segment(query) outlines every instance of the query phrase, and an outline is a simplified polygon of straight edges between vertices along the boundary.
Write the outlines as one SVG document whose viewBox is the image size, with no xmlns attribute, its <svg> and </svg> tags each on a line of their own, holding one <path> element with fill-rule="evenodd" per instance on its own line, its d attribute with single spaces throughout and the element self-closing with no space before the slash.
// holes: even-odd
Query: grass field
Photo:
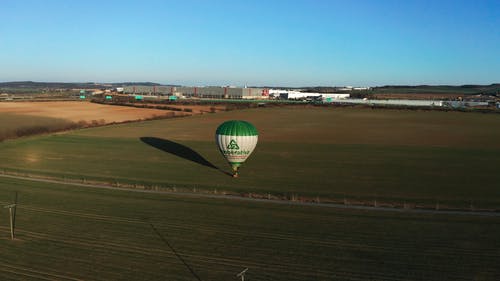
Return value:
<svg viewBox="0 0 500 281">
<path fill-rule="evenodd" d="M 14 193 L 19 192 L 15 241 L 9 240 L 8 209 L 0 208 L 0 278 L 6 280 L 237 280 L 235 274 L 248 267 L 247 280 L 500 280 L 500 217 L 358 210 L 190 197 L 70 186 L 61 184 L 36 182 L 0 177 L 0 204 L 13 203 Z M 492 114 L 296 107 L 292 108 L 262 108 L 172 119 L 123 124 L 5 141 L 0 143 L 1 160 L 0 171 L 114 183 L 144 184 L 179 189 L 286 195 L 296 194 L 311 197 L 387 202 L 415 202 L 465 208 L 473 202 L 475 207 L 500 208 L 499 174 L 500 148 L 500 116 Z M 230 169 L 214 145 L 214 130 L 221 122 L 230 119 L 245 119 L 255 124 L 260 133 L 257 149 L 242 169 L 240 178 L 234 179 L 227 175 Z"/>
<path fill-rule="evenodd" d="M 198 189 L 288 196 L 292 194 L 323 199 L 348 198 L 352 200 L 398 202 L 437 203 L 454 207 L 468 207 L 472 204 L 477 208 L 500 208 L 500 175 L 497 171 L 500 164 L 500 129 L 500 115 L 451 112 L 433 112 L 389 110 L 318 108 L 266 108 L 228 112 L 178 119 L 153 121 L 81 130 L 68 133 L 22 139 L 0 143 L 3 160 L 0 169 L 69 178 L 143 184 L 192 189 Z M 229 173 L 229 168 L 217 150 L 213 141 L 215 128 L 223 121 L 230 119 L 244 119 L 254 123 L 260 132 L 259 143 L 254 153 L 243 167 L 240 178 L 234 179 L 207 164 L 211 164 Z M 144 142 L 143 138 L 154 138 L 160 143 L 156 147 Z M 175 153 L 181 149 L 186 153 Z"/>
<path fill-rule="evenodd" d="M 16 226 L 17 239 L 12 242 L 9 237 L 7 209 L 0 209 L 0 247 L 0 275 L 3 280 L 236 280 L 235 274 L 248 267 L 247 280 L 498 280 L 500 256 L 500 218 L 487 217 L 440 215 L 421 215 L 386 212 L 374 212 L 247 202 L 213 199 L 201 199 L 66 186 L 2 178 L 0 185 L 0 202 L 5 205 L 12 202 L 15 191 L 19 192 Z"/>
</svg>

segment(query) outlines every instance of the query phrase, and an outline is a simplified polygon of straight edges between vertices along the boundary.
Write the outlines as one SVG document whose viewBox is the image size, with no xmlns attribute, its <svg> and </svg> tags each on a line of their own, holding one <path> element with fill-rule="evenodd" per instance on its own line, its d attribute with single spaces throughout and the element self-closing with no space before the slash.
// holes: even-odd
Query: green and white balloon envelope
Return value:
<svg viewBox="0 0 500 281">
<path fill-rule="evenodd" d="M 233 171 L 233 177 L 237 177 L 239 167 L 243 164 L 253 151 L 255 149 L 258 139 L 258 133 L 256 128 L 249 122 L 240 120 L 231 120 L 223 123 L 217 128 L 215 138 L 216 138 L 216 142 L 220 151 L 232 167 Z"/>
</svg>

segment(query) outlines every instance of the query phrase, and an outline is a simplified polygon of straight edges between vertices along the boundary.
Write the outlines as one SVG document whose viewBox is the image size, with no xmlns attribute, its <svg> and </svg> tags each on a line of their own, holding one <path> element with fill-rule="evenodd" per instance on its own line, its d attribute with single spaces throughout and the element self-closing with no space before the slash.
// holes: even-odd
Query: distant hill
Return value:
<svg viewBox="0 0 500 281">
<path fill-rule="evenodd" d="M 464 85 L 460 86 L 438 85 L 418 85 L 414 86 L 410 85 L 389 85 L 377 87 L 372 87 L 369 91 L 363 90 L 357 92 L 362 92 L 374 94 L 448 94 L 471 95 L 483 94 L 500 96 L 500 86 L 499 82 L 494 84 L 486 85 Z M 301 89 L 306 92 L 332 93 L 339 92 L 339 88 L 337 87 L 317 86 L 319 87 L 306 87 Z"/>
<path fill-rule="evenodd" d="M 74 83 L 60 82 L 44 82 L 22 81 L 16 81 L 14 82 L 0 82 L 0 88 L 5 89 L 76 89 L 83 89 L 106 88 L 113 88 L 125 86 L 143 85 L 146 86 L 159 86 L 163 84 L 149 82 L 131 82 L 109 83 L 98 83 L 90 82 L 82 83 L 78 82 Z"/>
<path fill-rule="evenodd" d="M 460 86 L 438 85 L 389 85 L 377 87 L 373 87 L 369 90 L 355 91 L 351 93 L 380 94 L 447 94 L 470 95 L 484 94 L 500 96 L 500 83 L 486 85 L 464 85 Z M 22 81 L 17 81 L 13 82 L 0 82 L 0 89 L 4 91 L 25 91 L 29 90 L 34 91 L 40 90 L 63 89 L 95 89 L 112 88 L 128 86 L 168 86 L 177 87 L 180 85 L 163 84 L 148 82 L 129 82 L 109 83 L 81 82 L 70 83 L 64 82 L 44 82 Z M 278 88 L 298 89 L 307 92 L 332 93 L 339 92 L 342 87 L 322 86 L 314 87 L 280 87 Z M 275 87 L 265 87 L 268 88 L 277 88 Z"/>
<path fill-rule="evenodd" d="M 494 84 L 486 85 L 463 85 L 459 86 L 439 85 L 434 86 L 426 85 L 411 86 L 403 85 L 390 85 L 379 87 L 375 87 L 371 90 L 375 93 L 389 93 L 416 94 L 422 93 L 429 94 L 458 94 L 469 95 L 484 94 L 495 95 L 500 94 L 500 86 L 499 82 Z"/>
</svg>

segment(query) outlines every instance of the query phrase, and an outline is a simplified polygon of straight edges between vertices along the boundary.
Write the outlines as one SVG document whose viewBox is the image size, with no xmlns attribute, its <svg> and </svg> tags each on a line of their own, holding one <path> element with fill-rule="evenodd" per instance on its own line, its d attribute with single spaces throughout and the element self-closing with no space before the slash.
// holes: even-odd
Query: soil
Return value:
<svg viewBox="0 0 500 281">
<path fill-rule="evenodd" d="M 106 105 L 87 102 L 77 102 L 70 101 L 68 102 L 0 102 L 0 112 L 27 115 L 60 118 L 75 122 L 82 121 L 103 120 L 107 123 L 146 119 L 161 116 L 180 116 L 191 115 L 191 113 L 185 112 L 133 107 Z"/>
</svg>

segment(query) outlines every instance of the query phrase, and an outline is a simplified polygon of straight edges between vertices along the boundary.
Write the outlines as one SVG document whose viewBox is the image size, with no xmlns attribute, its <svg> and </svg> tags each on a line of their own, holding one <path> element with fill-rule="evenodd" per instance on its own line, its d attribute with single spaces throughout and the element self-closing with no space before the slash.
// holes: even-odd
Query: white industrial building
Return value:
<svg viewBox="0 0 500 281">
<path fill-rule="evenodd" d="M 342 93 L 318 93 L 302 92 L 294 90 L 271 89 L 269 89 L 269 95 L 272 97 L 282 99 L 294 100 L 317 99 L 345 99 L 350 97 L 350 94 Z"/>
</svg>

